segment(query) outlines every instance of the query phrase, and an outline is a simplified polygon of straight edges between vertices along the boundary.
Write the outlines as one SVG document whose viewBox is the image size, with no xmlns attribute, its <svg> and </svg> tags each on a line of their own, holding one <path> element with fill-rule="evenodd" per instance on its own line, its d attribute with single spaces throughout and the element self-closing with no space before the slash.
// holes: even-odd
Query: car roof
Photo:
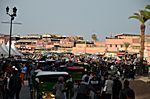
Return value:
<svg viewBox="0 0 150 99">
<path fill-rule="evenodd" d="M 40 76 L 53 75 L 61 75 L 59 76 L 64 75 L 69 75 L 69 73 L 65 72 L 52 71 L 39 71 L 36 76 L 38 76 L 36 77 Z"/>
</svg>

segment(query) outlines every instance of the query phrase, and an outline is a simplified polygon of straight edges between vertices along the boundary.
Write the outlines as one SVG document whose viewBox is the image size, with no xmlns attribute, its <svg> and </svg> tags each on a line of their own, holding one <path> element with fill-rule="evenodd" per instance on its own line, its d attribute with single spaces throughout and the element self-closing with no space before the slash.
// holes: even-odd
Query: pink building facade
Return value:
<svg viewBox="0 0 150 99">
<path fill-rule="evenodd" d="M 115 37 L 106 37 L 105 42 L 106 52 L 106 56 L 111 57 L 117 57 L 117 54 L 118 52 L 128 50 L 126 51 L 130 54 L 138 54 L 139 56 L 140 46 L 140 35 L 128 34 L 118 34 L 120 35 L 116 35 Z M 149 63 L 150 61 L 150 35 L 145 35 L 145 46 L 144 55 L 144 59 L 146 59 Z M 126 43 L 130 44 L 129 45 L 126 49 L 125 44 Z"/>
</svg>

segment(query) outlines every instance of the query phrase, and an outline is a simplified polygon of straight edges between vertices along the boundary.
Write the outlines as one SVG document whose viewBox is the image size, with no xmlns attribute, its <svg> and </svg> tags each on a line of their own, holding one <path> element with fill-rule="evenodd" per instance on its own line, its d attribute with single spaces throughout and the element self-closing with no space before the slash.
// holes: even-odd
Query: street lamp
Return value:
<svg viewBox="0 0 150 99">
<path fill-rule="evenodd" d="M 17 15 L 16 16 L 17 8 L 15 6 L 13 9 L 13 13 L 11 15 L 9 12 L 9 7 L 7 5 L 6 10 L 6 14 L 10 16 L 11 20 L 10 25 L 10 33 L 9 46 L 9 59 L 11 55 L 11 42 L 12 28 L 12 22 Z"/>
</svg>

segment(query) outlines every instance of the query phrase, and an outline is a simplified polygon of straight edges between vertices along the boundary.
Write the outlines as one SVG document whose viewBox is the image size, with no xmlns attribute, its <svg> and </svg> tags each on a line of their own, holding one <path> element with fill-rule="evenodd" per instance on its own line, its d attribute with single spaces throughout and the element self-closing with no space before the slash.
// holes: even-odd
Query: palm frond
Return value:
<svg viewBox="0 0 150 99">
<path fill-rule="evenodd" d="M 137 19 L 138 20 L 143 24 L 150 19 L 150 9 L 150 5 L 147 5 L 144 10 L 140 10 L 138 13 L 134 13 L 134 15 L 129 17 L 129 19 L 134 18 L 132 19 Z M 148 8 L 149 10 L 147 10 Z"/>
<path fill-rule="evenodd" d="M 139 13 L 140 11 L 140 15 L 145 16 L 146 15 L 146 11 L 144 10 L 140 10 Z"/>
<path fill-rule="evenodd" d="M 150 5 L 147 5 L 145 8 L 146 12 L 146 16 L 150 19 Z"/>
<path fill-rule="evenodd" d="M 129 19 L 137 19 L 138 20 L 142 23 L 144 23 L 144 21 L 141 15 L 132 15 L 134 16 L 130 16 Z"/>
<path fill-rule="evenodd" d="M 134 13 L 134 15 L 140 16 L 139 13 Z"/>
<path fill-rule="evenodd" d="M 149 9 L 150 11 L 150 5 L 148 5 L 144 8 L 147 9 Z"/>
<path fill-rule="evenodd" d="M 149 19 L 150 17 L 150 12 L 147 12 L 147 15 Z"/>
<path fill-rule="evenodd" d="M 146 10 L 141 10 L 139 11 L 141 16 L 142 16 L 144 22 L 145 22 L 150 19 L 150 12 L 149 12 Z"/>
</svg>

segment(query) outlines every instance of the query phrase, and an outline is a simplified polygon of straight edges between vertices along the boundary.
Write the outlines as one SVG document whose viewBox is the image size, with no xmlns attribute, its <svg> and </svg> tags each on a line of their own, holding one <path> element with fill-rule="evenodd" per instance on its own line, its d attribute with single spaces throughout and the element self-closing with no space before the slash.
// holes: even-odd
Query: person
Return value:
<svg viewBox="0 0 150 99">
<path fill-rule="evenodd" d="M 102 83 L 100 78 L 97 77 L 95 72 L 94 71 L 93 76 L 90 80 L 89 83 L 97 92 L 101 92 Z M 101 97 L 98 95 L 94 94 L 94 95 L 93 99 L 99 99 Z"/>
<path fill-rule="evenodd" d="M 134 90 L 129 87 L 129 82 L 130 81 L 126 80 L 124 82 L 124 87 L 120 92 L 120 96 L 119 94 L 120 99 L 135 99 L 135 94 Z"/>
<path fill-rule="evenodd" d="M 86 77 L 90 75 L 91 74 L 87 71 L 85 71 L 81 79 L 83 82 L 85 78 Z M 89 81 L 88 80 L 88 82 L 89 82 Z"/>
<path fill-rule="evenodd" d="M 64 93 L 65 89 L 64 77 L 60 76 L 58 79 L 57 83 L 54 85 L 53 89 L 55 90 L 56 94 L 55 95 L 55 99 L 65 99 L 66 98 Z"/>
<path fill-rule="evenodd" d="M 66 99 L 71 99 L 74 95 L 74 86 L 71 76 L 70 77 L 66 82 L 65 86 L 66 92 Z"/>
<path fill-rule="evenodd" d="M 10 95 L 9 91 L 10 93 L 9 88 L 9 83 L 11 75 L 11 73 L 9 71 L 7 74 L 6 72 L 6 77 L 4 77 L 3 84 L 3 89 L 4 87 L 3 92 L 3 99 L 9 99 Z"/>
<path fill-rule="evenodd" d="M 29 86 L 31 99 L 33 99 L 33 81 L 34 71 L 34 67 L 30 66 L 29 68 L 28 77 L 28 84 Z"/>
<path fill-rule="evenodd" d="M 120 80 L 119 81 L 119 76 L 115 76 L 113 80 L 113 98 L 111 99 L 119 99 L 119 95 L 120 91 L 122 88 L 122 84 Z"/>
<path fill-rule="evenodd" d="M 4 97 L 4 77 L 3 73 L 0 73 L 0 97 Z"/>
<path fill-rule="evenodd" d="M 129 90 L 127 93 L 127 99 L 135 99 L 135 94 L 133 90 Z"/>
<path fill-rule="evenodd" d="M 90 99 L 90 95 L 89 97 L 90 91 L 92 91 L 97 94 L 98 94 L 96 90 L 90 85 L 89 86 L 88 80 L 89 82 L 89 76 L 86 76 L 83 81 L 82 81 L 78 90 L 77 93 L 76 99 Z"/>
<path fill-rule="evenodd" d="M 24 85 L 25 73 L 26 75 L 27 69 L 26 64 L 22 64 L 21 69 L 20 77 L 23 85 Z"/>
<path fill-rule="evenodd" d="M 14 99 L 15 94 L 16 95 L 16 99 L 20 99 L 19 95 L 21 90 L 22 84 L 21 79 L 18 73 L 18 69 L 16 68 L 14 68 L 12 76 L 10 77 L 9 84 L 9 90 L 10 96 L 9 94 L 10 98 L 10 99 Z"/>
<path fill-rule="evenodd" d="M 111 99 L 112 95 L 113 82 L 112 77 L 111 75 L 108 75 L 108 78 L 105 82 L 105 88 L 106 86 L 105 95 L 105 99 Z"/>
</svg>

